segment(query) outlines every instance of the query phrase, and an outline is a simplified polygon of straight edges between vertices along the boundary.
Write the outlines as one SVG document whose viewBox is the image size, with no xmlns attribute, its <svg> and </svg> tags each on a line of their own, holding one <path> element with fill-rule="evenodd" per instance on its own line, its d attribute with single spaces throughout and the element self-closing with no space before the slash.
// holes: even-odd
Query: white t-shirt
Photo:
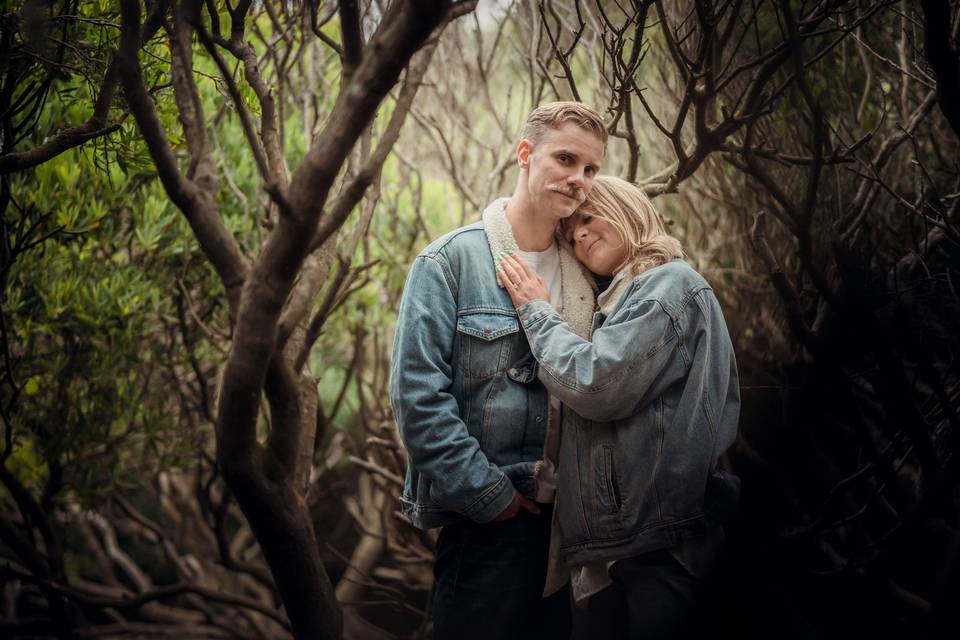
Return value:
<svg viewBox="0 0 960 640">
<path fill-rule="evenodd" d="M 521 258 L 541 277 L 546 281 L 550 296 L 550 304 L 556 309 L 560 310 L 561 296 L 561 277 L 559 248 L 555 240 L 547 250 L 539 252 L 531 252 L 519 250 L 515 253 Z"/>
<path fill-rule="evenodd" d="M 562 313 L 562 281 L 560 263 L 559 246 L 555 240 L 547 250 L 539 252 L 517 251 L 517 255 L 521 258 L 541 277 L 545 280 L 550 296 L 550 303 L 558 312 Z M 550 416 L 551 420 L 550 429 L 559 430 L 560 401 L 550 394 L 549 398 Z M 551 487 L 555 487 L 555 477 L 547 479 Z"/>
<path fill-rule="evenodd" d="M 517 255 L 523 259 L 546 283 L 550 296 L 550 303 L 558 312 L 562 313 L 562 282 L 559 249 L 556 241 L 547 250 L 540 252 L 516 251 Z M 559 559 L 559 546 L 558 533 L 555 527 L 551 527 L 550 555 L 548 573 L 546 580 L 544 595 L 548 595 L 554 592 L 566 582 L 567 573 Z M 556 469 L 554 464 L 558 461 L 554 460 L 541 468 L 537 480 L 537 500 L 543 502 L 553 502 L 556 485 Z M 561 402 L 551 394 L 549 400 L 549 411 L 548 432 L 544 438 L 550 440 L 551 434 L 558 435 L 560 428 Z M 545 442 L 545 458 L 547 447 Z"/>
</svg>

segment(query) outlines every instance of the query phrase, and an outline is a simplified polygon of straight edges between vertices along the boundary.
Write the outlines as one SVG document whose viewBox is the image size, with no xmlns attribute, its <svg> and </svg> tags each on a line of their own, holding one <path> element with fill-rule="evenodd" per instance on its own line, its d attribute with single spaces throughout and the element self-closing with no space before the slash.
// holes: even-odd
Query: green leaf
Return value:
<svg viewBox="0 0 960 640">
<path fill-rule="evenodd" d="M 23 388 L 24 392 L 27 396 L 34 396 L 39 392 L 40 388 L 40 383 L 39 376 L 33 376 L 27 380 Z"/>
</svg>

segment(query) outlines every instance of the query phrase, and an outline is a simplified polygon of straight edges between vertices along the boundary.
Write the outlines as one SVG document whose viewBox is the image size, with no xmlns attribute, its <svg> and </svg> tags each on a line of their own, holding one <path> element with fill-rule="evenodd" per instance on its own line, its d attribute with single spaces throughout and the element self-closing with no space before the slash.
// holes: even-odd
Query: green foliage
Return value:
<svg viewBox="0 0 960 640">
<path fill-rule="evenodd" d="M 61 470 L 63 484 L 83 499 L 97 501 L 118 487 L 131 487 L 155 470 L 192 466 L 201 452 L 212 445 L 212 426 L 205 416 L 217 367 L 222 363 L 228 324 L 223 289 L 181 212 L 171 202 L 156 176 L 154 165 L 133 118 L 126 118 L 119 130 L 8 179 L 14 204 L 4 211 L 4 231 L 12 242 L 20 223 L 45 241 L 16 257 L 0 294 L 13 357 L 13 376 L 18 392 L 11 417 L 13 453 L 6 465 L 37 495 Z M 262 240 L 261 216 L 267 200 L 235 110 L 215 111 L 227 98 L 215 65 L 198 43 L 194 50 L 197 83 L 205 113 L 223 187 L 217 197 L 226 227 L 252 255 Z M 22 146 L 39 145 L 50 131 L 88 119 L 110 48 L 116 45 L 118 15 L 104 3 L 82 3 L 78 15 L 104 23 L 80 22 L 73 33 L 103 54 L 87 79 L 76 75 L 57 76 L 52 89 L 57 98 L 45 101 L 34 130 Z M 140 54 L 144 77 L 175 153 L 182 156 L 185 144 L 169 77 L 169 54 L 162 29 Z M 293 155 L 303 155 L 306 147 L 295 113 L 288 121 L 289 139 L 299 139 Z M 239 72 L 235 77 L 255 116 L 253 92 Z M 15 391 L 4 388 L 4 403 Z"/>
<path fill-rule="evenodd" d="M 45 484 L 51 465 L 63 469 L 63 481 L 80 496 L 96 500 L 118 486 L 134 483 L 145 468 L 183 458 L 193 439 L 184 431 L 175 397 L 179 358 L 168 357 L 176 342 L 164 323 L 170 319 L 178 280 L 197 283 L 209 293 L 216 287 L 208 267 L 192 255 L 196 250 L 189 229 L 155 181 L 126 180 L 121 161 L 111 161 L 105 170 L 97 169 L 91 152 L 74 150 L 38 167 L 32 174 L 21 174 L 11 178 L 11 193 L 30 223 L 38 224 L 38 235 L 51 234 L 44 243 L 18 256 L 10 271 L 2 307 L 16 358 L 15 379 L 20 381 L 21 393 L 13 424 L 14 455 L 8 465 L 35 490 Z M 6 228 L 15 229 L 14 208 L 8 206 Z"/>
</svg>

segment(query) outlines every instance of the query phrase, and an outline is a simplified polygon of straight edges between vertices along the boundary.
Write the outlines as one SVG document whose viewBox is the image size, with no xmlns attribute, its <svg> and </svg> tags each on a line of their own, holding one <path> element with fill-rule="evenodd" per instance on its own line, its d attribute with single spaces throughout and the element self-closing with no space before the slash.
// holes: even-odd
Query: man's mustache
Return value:
<svg viewBox="0 0 960 640">
<path fill-rule="evenodd" d="M 574 187 L 569 187 L 561 183 L 555 183 L 553 184 L 547 184 L 546 187 L 551 190 L 575 199 L 579 202 L 583 202 L 585 198 L 585 194 L 581 189 Z"/>
</svg>

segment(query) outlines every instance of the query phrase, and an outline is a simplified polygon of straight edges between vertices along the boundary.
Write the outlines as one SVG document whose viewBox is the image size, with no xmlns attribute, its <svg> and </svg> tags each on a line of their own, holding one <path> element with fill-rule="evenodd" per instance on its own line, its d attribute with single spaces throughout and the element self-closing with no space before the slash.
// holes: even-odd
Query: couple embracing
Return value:
<svg viewBox="0 0 960 640">
<path fill-rule="evenodd" d="M 724 538 L 717 514 L 737 497 L 738 481 L 718 467 L 719 458 L 735 438 L 739 408 L 738 376 L 731 343 L 718 302 L 708 283 L 682 260 L 680 242 L 668 235 L 656 210 L 640 188 L 617 178 L 599 175 L 608 136 L 599 114 L 578 102 L 555 102 L 536 108 L 527 118 L 516 151 L 519 175 L 514 195 L 491 202 L 478 222 L 446 234 L 422 250 L 409 271 L 400 308 L 391 372 L 392 405 L 410 459 L 401 503 L 405 514 L 418 528 L 438 528 L 433 607 L 436 640 L 480 638 L 674 638 L 690 632 L 704 587 Z"/>
</svg>

